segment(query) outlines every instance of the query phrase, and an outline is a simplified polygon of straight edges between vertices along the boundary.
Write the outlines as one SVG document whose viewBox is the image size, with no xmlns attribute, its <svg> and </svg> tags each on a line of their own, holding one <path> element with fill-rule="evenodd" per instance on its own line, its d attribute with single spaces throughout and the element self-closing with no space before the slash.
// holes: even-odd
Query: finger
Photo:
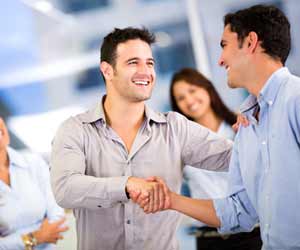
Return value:
<svg viewBox="0 0 300 250">
<path fill-rule="evenodd" d="M 141 191 L 131 191 L 130 190 L 129 195 L 132 200 L 132 201 L 136 203 L 139 197 L 140 197 Z"/>
<path fill-rule="evenodd" d="M 163 179 L 157 176 L 156 177 L 155 175 L 154 180 L 158 182 L 163 186 L 164 194 L 166 197 L 168 195 L 169 191 L 168 187 Z"/>
<path fill-rule="evenodd" d="M 68 226 L 64 226 L 62 227 L 58 227 L 60 228 L 56 231 L 59 232 L 64 232 L 70 229 L 69 228 Z"/>
<path fill-rule="evenodd" d="M 154 190 L 152 186 L 151 185 L 151 189 L 147 192 L 149 192 L 149 205 L 145 207 L 147 207 L 147 211 L 148 213 L 152 211 L 154 204 Z"/>
<path fill-rule="evenodd" d="M 59 226 L 65 222 L 66 221 L 66 217 L 62 217 L 62 218 L 52 224 L 57 224 L 55 225 Z"/>
<path fill-rule="evenodd" d="M 144 208 L 144 212 L 147 214 L 151 213 L 149 212 L 150 208 L 149 210 L 149 205 L 146 205 Z"/>
<path fill-rule="evenodd" d="M 249 123 L 248 119 L 244 116 L 242 116 L 242 125 L 244 126 L 248 126 L 249 124 Z"/>
<path fill-rule="evenodd" d="M 155 181 L 155 176 L 151 176 L 149 177 L 148 178 L 147 176 L 146 181 L 151 182 Z"/>
<path fill-rule="evenodd" d="M 139 204 L 139 206 L 143 209 L 147 206 L 149 206 L 149 198 L 142 200 Z"/>
<path fill-rule="evenodd" d="M 232 125 L 232 128 L 235 133 L 239 132 L 238 131 L 239 125 L 236 123 Z"/>
<path fill-rule="evenodd" d="M 138 198 L 136 203 L 140 205 L 145 203 L 147 201 L 148 204 L 149 200 L 149 193 L 145 191 L 138 197 Z"/>
<path fill-rule="evenodd" d="M 164 186 L 161 184 L 159 184 L 160 188 L 159 193 L 159 210 L 162 210 L 164 208 L 165 198 L 165 193 Z"/>
<path fill-rule="evenodd" d="M 160 188 L 160 184 L 159 183 L 155 183 L 157 184 L 154 184 L 154 198 L 153 198 L 154 200 L 152 210 L 151 212 L 157 212 L 160 204 L 160 192 L 161 192 Z"/>
</svg>

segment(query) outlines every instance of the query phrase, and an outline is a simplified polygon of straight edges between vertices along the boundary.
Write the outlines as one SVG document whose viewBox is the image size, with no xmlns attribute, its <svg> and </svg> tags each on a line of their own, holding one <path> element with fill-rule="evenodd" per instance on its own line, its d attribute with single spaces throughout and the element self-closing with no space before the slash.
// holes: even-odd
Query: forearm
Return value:
<svg viewBox="0 0 300 250">
<path fill-rule="evenodd" d="M 208 225 L 214 227 L 220 227 L 220 221 L 217 216 L 214 208 L 212 200 L 201 200 L 189 198 L 172 192 L 170 193 L 171 199 L 171 209 L 175 210 L 186 215 L 194 218 L 195 219 L 199 220 Z"/>
<path fill-rule="evenodd" d="M 52 185 L 55 197 L 57 202 L 61 207 L 68 208 L 81 208 L 98 209 L 101 207 L 110 207 L 117 203 L 121 201 L 127 201 L 127 197 L 125 191 L 126 182 L 128 177 L 111 177 L 101 178 L 79 174 L 57 178 L 53 178 Z"/>
</svg>

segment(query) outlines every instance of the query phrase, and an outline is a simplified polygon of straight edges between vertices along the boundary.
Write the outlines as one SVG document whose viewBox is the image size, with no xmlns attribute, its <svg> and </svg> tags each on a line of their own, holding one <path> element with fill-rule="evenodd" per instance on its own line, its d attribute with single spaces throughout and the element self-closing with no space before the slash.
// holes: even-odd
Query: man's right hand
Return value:
<svg viewBox="0 0 300 250">
<path fill-rule="evenodd" d="M 137 202 L 137 196 L 141 201 L 142 199 L 145 204 L 147 204 L 147 211 L 154 213 L 161 210 L 165 207 L 166 196 L 168 195 L 165 188 L 163 184 L 157 181 L 153 180 L 153 181 L 141 178 L 135 177 L 129 177 L 129 178 L 126 185 L 126 190 L 129 194 L 130 198 L 134 201 L 132 202 Z"/>
</svg>

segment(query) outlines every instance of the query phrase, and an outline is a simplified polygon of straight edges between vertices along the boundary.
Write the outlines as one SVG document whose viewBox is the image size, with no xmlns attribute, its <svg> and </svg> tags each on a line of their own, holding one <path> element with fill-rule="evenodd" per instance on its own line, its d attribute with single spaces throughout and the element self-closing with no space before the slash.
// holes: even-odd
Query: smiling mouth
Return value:
<svg viewBox="0 0 300 250">
<path fill-rule="evenodd" d="M 134 84 L 139 85 L 145 86 L 149 85 L 150 81 L 145 81 L 139 80 L 137 81 L 133 81 Z"/>
</svg>

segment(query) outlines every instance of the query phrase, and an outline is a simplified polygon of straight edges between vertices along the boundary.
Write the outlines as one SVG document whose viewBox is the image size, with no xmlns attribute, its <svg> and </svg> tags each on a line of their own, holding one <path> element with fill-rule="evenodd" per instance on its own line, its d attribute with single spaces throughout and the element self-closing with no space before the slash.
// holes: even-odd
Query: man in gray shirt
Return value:
<svg viewBox="0 0 300 250">
<path fill-rule="evenodd" d="M 188 165 L 222 172 L 227 169 L 231 152 L 232 142 L 219 137 L 210 131 L 174 112 L 162 113 L 155 112 L 145 105 L 145 100 L 150 98 L 155 81 L 154 61 L 150 45 L 155 41 L 154 36 L 147 29 L 124 28 L 126 29 L 116 29 L 105 37 L 101 49 L 101 59 L 100 68 L 106 84 L 106 94 L 94 109 L 70 118 L 61 125 L 54 139 L 51 160 L 51 173 L 52 185 L 56 200 L 61 207 L 73 209 L 77 222 L 78 250 L 153 250 L 177 250 L 179 247 L 175 237 L 180 215 L 173 211 L 164 211 L 154 214 L 145 214 L 141 208 L 130 200 L 130 193 L 140 192 L 149 198 L 149 210 L 154 212 L 160 210 L 167 202 L 164 187 L 159 182 L 147 180 L 150 176 L 161 176 L 172 190 L 178 192 L 181 186 L 183 165 Z"/>
</svg>

